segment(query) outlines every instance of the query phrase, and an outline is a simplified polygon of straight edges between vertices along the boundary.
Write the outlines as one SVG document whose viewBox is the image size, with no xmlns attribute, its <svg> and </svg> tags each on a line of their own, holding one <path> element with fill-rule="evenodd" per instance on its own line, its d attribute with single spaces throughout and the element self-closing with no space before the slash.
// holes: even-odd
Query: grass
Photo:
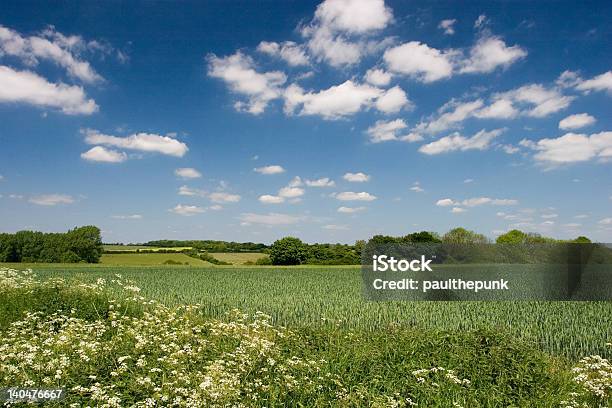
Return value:
<svg viewBox="0 0 612 408">
<path fill-rule="evenodd" d="M 254 262 L 263 257 L 267 257 L 269 255 L 262 253 L 210 253 L 213 257 L 219 260 L 224 262 L 228 262 L 234 265 L 243 265 L 247 262 L 256 263 Z"/>
<path fill-rule="evenodd" d="M 132 254 L 103 254 L 100 261 L 101 265 L 134 266 L 147 266 L 164 265 L 167 261 L 188 265 L 204 266 L 211 265 L 207 262 L 189 256 L 181 253 L 146 253 L 142 254 L 138 253 Z"/>
<path fill-rule="evenodd" d="M 496 330 L 450 330 L 390 327 L 348 329 L 337 324 L 287 329 L 270 323 L 269 317 L 259 313 L 250 316 L 234 311 L 214 320 L 197 307 L 168 308 L 149 301 L 129 282 L 115 282 L 110 289 L 101 281 L 85 285 L 79 280 L 47 280 L 0 269 L 0 321 L 4 322 L 0 327 L 0 387 L 24 386 L 65 387 L 67 399 L 45 406 L 128 406 L 369 407 L 528 407 L 609 406 L 612 386 L 612 365 L 596 356 L 581 360 L 576 366 L 582 380 L 572 373 L 572 366 L 506 333 Z M 197 272 L 201 276 L 218 273 L 231 274 L 231 269 L 175 269 L 170 273 Z M 123 273 L 137 276 L 136 269 L 153 279 L 155 268 L 126 268 Z M 91 270 L 87 278 L 113 268 L 101 268 Z M 251 268 L 256 276 L 266 270 Z M 184 284 L 185 275 L 177 274 Z"/>
<path fill-rule="evenodd" d="M 360 269 L 355 267 L 189 267 L 170 267 L 88 266 L 34 265 L 35 271 L 43 277 L 67 277 L 90 281 L 119 274 L 136 282 L 144 295 L 170 305 L 192 304 L 199 303 L 203 314 L 215 318 L 223 316 L 229 309 L 236 308 L 252 313 L 262 311 L 272 316 L 273 322 L 291 327 L 328 327 L 337 325 L 342 328 L 374 331 L 383 328 L 401 327 L 417 330 L 447 330 L 454 331 L 477 330 L 500 330 L 548 352 L 574 359 L 587 354 L 611 355 L 605 345 L 612 337 L 612 302 L 370 302 L 363 299 Z"/>
</svg>

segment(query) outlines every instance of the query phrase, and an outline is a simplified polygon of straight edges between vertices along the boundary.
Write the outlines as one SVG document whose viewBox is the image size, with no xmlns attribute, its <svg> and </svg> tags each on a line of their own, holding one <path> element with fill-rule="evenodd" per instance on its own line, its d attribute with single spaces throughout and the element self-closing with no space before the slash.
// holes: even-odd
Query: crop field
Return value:
<svg viewBox="0 0 612 408">
<path fill-rule="evenodd" d="M 247 262 L 255 263 L 258 259 L 263 258 L 268 256 L 263 253 L 256 253 L 242 252 L 240 253 L 211 253 L 209 254 L 221 261 L 228 262 L 234 265 L 243 265 Z"/>
<path fill-rule="evenodd" d="M 189 256 L 181 253 L 135 253 L 131 254 L 103 254 L 100 261 L 102 265 L 133 266 L 144 266 L 163 265 L 167 263 L 179 263 L 183 265 L 190 265 L 203 266 L 210 265 L 210 263 Z"/>
<path fill-rule="evenodd" d="M 111 278 L 118 273 L 141 288 L 144 296 L 158 300 L 167 305 L 200 304 L 204 314 L 211 317 L 221 317 L 229 310 L 235 308 L 251 313 L 261 311 L 271 316 L 273 322 L 291 327 L 310 327 L 333 326 L 371 330 L 398 326 L 416 329 L 464 330 L 485 329 L 500 330 L 527 341 L 548 352 L 573 358 L 589 354 L 610 355 L 610 350 L 605 345 L 612 337 L 612 302 L 536 302 L 528 301 L 506 302 L 370 302 L 363 299 L 361 274 L 358 267 L 184 267 L 80 266 L 49 266 L 38 265 L 33 268 L 41 277 L 62 277 L 90 281 L 100 278 Z"/>
</svg>

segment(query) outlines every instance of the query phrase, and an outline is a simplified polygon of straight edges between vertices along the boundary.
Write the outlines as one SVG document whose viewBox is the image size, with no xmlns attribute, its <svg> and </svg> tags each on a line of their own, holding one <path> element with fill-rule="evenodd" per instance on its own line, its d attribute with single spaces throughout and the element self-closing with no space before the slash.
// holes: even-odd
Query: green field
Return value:
<svg viewBox="0 0 612 408">
<path fill-rule="evenodd" d="M 262 258 L 267 257 L 267 254 L 261 253 L 253 253 L 243 252 L 241 253 L 210 253 L 213 257 L 221 261 L 228 262 L 234 265 L 243 265 L 247 262 L 255 263 L 258 259 Z"/>
<path fill-rule="evenodd" d="M 205 314 L 212 317 L 220 317 L 233 307 L 249 312 L 261 311 L 272 316 L 274 322 L 293 327 L 332 325 L 370 330 L 395 326 L 423 329 L 460 330 L 485 329 L 502 330 L 516 337 L 533 343 L 545 351 L 574 358 L 588 354 L 610 355 L 604 344 L 612 339 L 612 302 L 370 302 L 363 299 L 360 270 L 356 267 L 168 267 L 95 266 L 37 265 L 33 268 L 41 277 L 62 276 L 91 281 L 101 277 L 111 277 L 117 273 L 135 282 L 145 296 L 161 301 L 167 305 L 200 304 Z M 162 259 L 172 254 L 159 254 Z M 127 255 L 133 258 L 143 255 Z"/>
<path fill-rule="evenodd" d="M 132 254 L 103 254 L 99 262 L 103 265 L 132 266 L 143 266 L 164 265 L 166 261 L 177 262 L 186 265 L 205 266 L 211 264 L 209 263 L 189 256 L 181 253 L 146 253 L 142 254 L 138 253 Z"/>
</svg>

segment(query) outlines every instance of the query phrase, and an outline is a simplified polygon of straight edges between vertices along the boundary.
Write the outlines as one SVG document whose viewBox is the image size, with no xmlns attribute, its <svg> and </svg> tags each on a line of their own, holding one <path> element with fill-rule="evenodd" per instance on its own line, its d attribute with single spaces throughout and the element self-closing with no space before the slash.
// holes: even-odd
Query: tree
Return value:
<svg viewBox="0 0 612 408">
<path fill-rule="evenodd" d="M 270 252 L 269 256 L 273 265 L 298 265 L 305 261 L 308 257 L 306 246 L 300 239 L 293 237 L 286 237 L 274 242 L 270 248 Z"/>
<path fill-rule="evenodd" d="M 415 243 L 440 243 L 441 241 L 437 233 L 433 233 L 428 231 L 420 231 L 422 232 L 417 232 L 406 235 L 403 239 L 408 242 Z"/>
<path fill-rule="evenodd" d="M 521 244 L 526 242 L 528 235 L 523 232 L 514 228 L 513 230 L 507 232 L 497 237 L 496 243 L 501 244 Z"/>
<path fill-rule="evenodd" d="M 442 237 L 442 243 L 459 244 L 485 244 L 490 241 L 483 235 L 466 229 L 461 227 L 450 230 Z"/>
<path fill-rule="evenodd" d="M 575 243 L 588 244 L 592 243 L 592 242 L 588 237 L 582 236 L 580 236 L 576 238 L 571 242 Z"/>
</svg>

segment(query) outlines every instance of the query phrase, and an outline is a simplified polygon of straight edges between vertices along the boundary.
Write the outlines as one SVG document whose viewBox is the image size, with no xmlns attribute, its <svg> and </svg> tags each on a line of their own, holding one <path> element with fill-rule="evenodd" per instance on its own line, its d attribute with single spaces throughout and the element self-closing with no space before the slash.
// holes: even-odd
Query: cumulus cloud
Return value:
<svg viewBox="0 0 612 408">
<path fill-rule="evenodd" d="M 371 142 L 376 143 L 388 141 L 397 140 L 412 142 L 422 140 L 422 136 L 418 134 L 414 133 L 401 134 L 403 130 L 408 127 L 403 119 L 396 119 L 391 121 L 378 121 L 373 125 L 367 129 L 366 133 L 367 133 Z"/>
<path fill-rule="evenodd" d="M 501 38 L 493 36 L 484 36 L 478 40 L 476 44 L 471 48 L 467 59 L 461 61 L 459 73 L 489 73 L 499 67 L 506 67 L 527 56 L 527 51 L 517 45 L 508 47 Z"/>
<path fill-rule="evenodd" d="M 40 195 L 32 197 L 28 200 L 30 203 L 43 206 L 53 206 L 61 204 L 71 204 L 75 201 L 73 197 L 69 195 L 61 194 L 47 194 L 45 195 Z"/>
<path fill-rule="evenodd" d="M 589 126 L 595 123 L 596 119 L 592 116 L 586 113 L 577 114 L 571 115 L 563 119 L 559 123 L 559 129 L 567 130 L 572 129 L 578 129 L 584 127 Z"/>
<path fill-rule="evenodd" d="M 576 89 L 585 92 L 583 93 L 588 93 L 592 91 L 606 91 L 610 95 L 612 95 L 612 71 L 608 71 L 587 80 L 579 80 L 576 85 Z"/>
<path fill-rule="evenodd" d="M 484 105 L 483 101 L 479 99 L 474 101 L 463 102 L 452 99 L 437 110 L 437 116 L 427 121 L 419 123 L 414 130 L 417 133 L 435 134 L 455 127 L 462 122 L 476 113 Z"/>
<path fill-rule="evenodd" d="M 513 90 L 497 94 L 493 97 L 495 101 L 505 100 L 521 107 L 525 107 L 521 113 L 532 117 L 541 118 L 557 112 L 567 108 L 575 98 L 572 96 L 563 95 L 557 88 L 547 88 L 539 84 L 530 84 L 519 87 Z"/>
<path fill-rule="evenodd" d="M 279 98 L 282 94 L 281 86 L 286 82 L 286 76 L 283 72 L 275 71 L 261 73 L 255 70 L 253 59 L 239 51 L 232 55 L 220 58 L 213 54 L 208 56 L 208 72 L 209 76 L 223 80 L 234 93 L 246 97 L 246 102 L 242 101 L 236 102 L 235 108 L 240 111 L 245 111 L 255 115 L 263 113 L 269 102 L 274 99 Z"/>
<path fill-rule="evenodd" d="M 457 21 L 456 19 L 446 19 L 439 22 L 438 28 L 443 30 L 445 35 L 451 35 L 455 34 L 455 31 L 454 26 Z"/>
<path fill-rule="evenodd" d="M 244 213 L 240 215 L 240 219 L 243 225 L 258 224 L 272 226 L 289 225 L 298 223 L 302 218 L 302 217 L 295 216 L 287 214 L 275 213 L 262 214 L 250 213 Z"/>
<path fill-rule="evenodd" d="M 520 113 L 514 106 L 511 100 L 505 99 L 498 99 L 491 104 L 473 112 L 474 116 L 481 119 L 510 119 L 515 117 Z"/>
<path fill-rule="evenodd" d="M 351 80 L 348 80 L 343 83 L 317 92 L 306 92 L 299 86 L 295 84 L 290 85 L 286 90 L 284 94 L 285 103 L 284 110 L 286 114 L 291 115 L 297 110 L 299 115 L 317 115 L 327 119 L 337 119 L 355 114 L 365 108 L 371 106 L 374 101 L 384 94 L 384 91 L 380 89 L 367 84 L 360 84 L 356 83 Z M 397 103 L 397 94 L 394 101 Z"/>
<path fill-rule="evenodd" d="M 406 75 L 417 80 L 427 83 L 450 77 L 453 71 L 453 66 L 452 61 L 454 52 L 446 52 L 430 47 L 426 44 L 416 41 L 413 41 L 388 49 L 384 54 L 383 58 L 389 70 L 395 73 Z"/>
<path fill-rule="evenodd" d="M 108 149 L 102 146 L 96 146 L 81 154 L 81 158 L 88 161 L 100 162 L 113 163 L 119 163 L 127 160 L 127 155 L 123 152 L 116 151 L 111 149 Z"/>
<path fill-rule="evenodd" d="M 193 168 L 177 168 L 174 173 L 178 177 L 185 179 L 191 179 L 198 178 L 202 177 L 202 174 L 197 170 Z"/>
<path fill-rule="evenodd" d="M 441 199 L 436 202 L 436 206 L 446 207 L 450 206 L 454 206 L 475 207 L 483 205 L 504 206 L 512 206 L 518 204 L 518 200 L 514 199 L 504 199 L 485 197 L 477 197 L 461 200 L 456 200 L 449 198 Z M 504 213 L 498 213 L 499 215 Z"/>
<path fill-rule="evenodd" d="M 342 206 L 337 209 L 338 210 L 336 211 L 340 213 L 351 214 L 359 212 L 367 210 L 366 209 L 366 207 L 350 207 Z"/>
<path fill-rule="evenodd" d="M 488 148 L 494 138 L 495 138 L 505 131 L 505 129 L 498 129 L 487 131 L 483 129 L 470 137 L 465 137 L 457 133 L 441 138 L 433 142 L 424 145 L 419 148 L 420 152 L 425 154 L 432 155 L 455 151 L 478 150 L 484 150 Z"/>
<path fill-rule="evenodd" d="M 158 153 L 178 157 L 184 156 L 188 149 L 186 144 L 168 136 L 162 136 L 157 134 L 145 133 L 136 133 L 125 137 L 121 137 L 103 134 L 94 129 L 82 129 L 81 133 L 85 135 L 85 142 L 89 144 L 110 146 L 129 150 L 133 150 L 145 152 Z"/>
<path fill-rule="evenodd" d="M 257 199 L 261 202 L 265 204 L 277 204 L 284 203 L 285 199 L 284 197 L 272 195 L 262 195 Z"/>
<path fill-rule="evenodd" d="M 191 188 L 185 185 L 184 185 L 179 188 L 178 194 L 184 196 L 192 196 L 205 197 L 207 194 L 207 192 L 203 190 L 194 188 Z"/>
<path fill-rule="evenodd" d="M 205 209 L 199 206 L 187 205 L 178 204 L 173 208 L 169 210 L 169 211 L 178 215 L 185 216 L 191 216 L 205 212 Z"/>
<path fill-rule="evenodd" d="M 85 49 L 94 50 L 100 48 L 100 43 L 95 41 L 86 42 L 81 36 L 65 36 L 55 31 L 53 27 L 49 27 L 39 35 L 26 37 L 11 29 L 0 25 L 0 56 L 9 55 L 19 58 L 28 65 L 35 65 L 41 60 L 48 60 L 65 69 L 69 75 L 87 83 L 92 83 L 103 80 L 101 76 L 94 70 L 88 62 L 79 59 L 78 52 Z"/>
<path fill-rule="evenodd" d="M 459 207 L 454 207 L 451 209 L 451 213 L 455 214 L 462 213 L 466 212 L 467 210 L 463 208 Z"/>
<path fill-rule="evenodd" d="M 384 92 L 381 96 L 377 98 L 375 105 L 377 110 L 387 114 L 400 112 L 399 111 L 403 108 L 412 106 L 406 94 L 399 86 L 396 86 L 391 88 Z"/>
<path fill-rule="evenodd" d="M 335 195 L 335 199 L 342 201 L 372 201 L 377 199 L 377 197 L 367 192 L 352 192 L 342 192 Z"/>
<path fill-rule="evenodd" d="M 343 179 L 350 182 L 366 182 L 370 180 L 370 176 L 362 172 L 360 172 L 354 173 L 348 172 L 344 174 Z"/>
<path fill-rule="evenodd" d="M 307 45 L 311 54 L 319 61 L 324 61 L 335 67 L 357 63 L 368 50 L 368 42 L 364 41 L 364 37 L 386 27 L 392 19 L 391 10 L 384 5 L 384 0 L 326 0 L 317 7 L 312 22 L 301 30 L 302 34 L 307 40 Z"/>
<path fill-rule="evenodd" d="M 270 175 L 283 173 L 286 171 L 285 170 L 282 166 L 278 165 L 269 165 L 267 166 L 260 167 L 253 170 L 256 172 L 265 175 Z"/>
<path fill-rule="evenodd" d="M 225 192 L 213 192 L 208 195 L 208 197 L 212 202 L 217 203 L 234 203 L 240 201 L 241 197 L 241 196 L 237 194 L 233 194 Z"/>
<path fill-rule="evenodd" d="M 72 86 L 61 83 L 50 83 L 44 78 L 30 71 L 17 71 L 5 66 L 0 66 L 0 103 L 22 103 L 47 108 L 60 109 L 64 114 L 75 115 L 79 114 L 88 115 L 98 111 L 98 107 L 93 99 L 88 99 L 82 87 L 73 85 Z"/>
<path fill-rule="evenodd" d="M 335 182 L 327 177 L 323 177 L 325 178 L 321 178 L 314 180 L 305 180 L 305 184 L 310 187 L 331 187 L 335 186 Z"/>
<path fill-rule="evenodd" d="M 291 66 L 309 65 L 309 61 L 305 51 L 304 46 L 291 41 L 286 41 L 281 43 L 261 41 L 257 48 L 258 51 L 272 56 L 280 58 L 287 62 Z"/>
<path fill-rule="evenodd" d="M 374 68 L 373 69 L 369 69 L 366 73 L 364 77 L 365 81 L 375 86 L 382 87 L 386 86 L 390 83 L 392 78 L 392 74 L 382 69 Z"/>
<path fill-rule="evenodd" d="M 557 165 L 588 161 L 598 159 L 604 161 L 612 159 L 612 132 L 607 131 L 589 135 L 583 134 L 568 133 L 557 138 L 546 138 L 535 141 L 524 139 L 519 144 L 535 151 L 534 158 L 537 162 L 554 166 Z"/>
</svg>

